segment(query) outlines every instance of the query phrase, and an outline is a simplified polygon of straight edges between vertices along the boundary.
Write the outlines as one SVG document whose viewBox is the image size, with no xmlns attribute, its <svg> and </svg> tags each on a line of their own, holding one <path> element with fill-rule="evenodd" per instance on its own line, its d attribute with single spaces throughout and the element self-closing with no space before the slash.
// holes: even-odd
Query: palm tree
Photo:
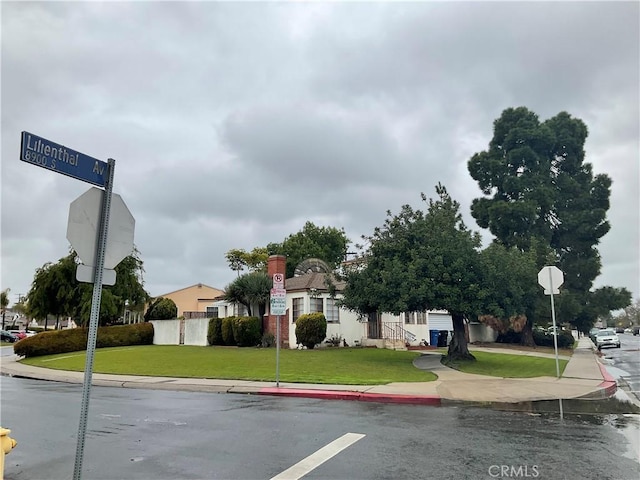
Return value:
<svg viewBox="0 0 640 480">
<path fill-rule="evenodd" d="M 230 302 L 239 303 L 243 305 L 247 308 L 248 315 L 252 317 L 252 307 L 258 306 L 258 316 L 262 319 L 266 310 L 266 305 L 269 300 L 270 290 L 272 283 L 269 275 L 263 272 L 251 272 L 238 277 L 225 288 L 225 294 L 224 299 Z"/>
</svg>

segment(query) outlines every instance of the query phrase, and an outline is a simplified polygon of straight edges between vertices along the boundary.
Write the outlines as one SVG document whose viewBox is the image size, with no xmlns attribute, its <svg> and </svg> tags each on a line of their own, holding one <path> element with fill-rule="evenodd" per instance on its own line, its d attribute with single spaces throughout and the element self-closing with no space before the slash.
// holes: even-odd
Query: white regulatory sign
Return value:
<svg viewBox="0 0 640 480">
<path fill-rule="evenodd" d="M 282 288 L 272 288 L 270 292 L 270 315 L 284 315 L 286 312 L 286 290 Z"/>
</svg>

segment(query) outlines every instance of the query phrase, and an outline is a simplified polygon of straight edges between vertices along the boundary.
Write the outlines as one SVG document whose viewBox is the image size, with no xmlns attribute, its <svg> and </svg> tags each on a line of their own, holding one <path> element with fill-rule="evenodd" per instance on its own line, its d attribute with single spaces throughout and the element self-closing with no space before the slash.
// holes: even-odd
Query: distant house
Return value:
<svg viewBox="0 0 640 480">
<path fill-rule="evenodd" d="M 211 316 L 206 307 L 211 307 L 213 301 L 225 293 L 225 291 L 200 283 L 171 292 L 160 295 L 158 297 L 168 298 L 174 301 L 177 307 L 177 317 L 184 316 L 190 318 Z"/>
<path fill-rule="evenodd" d="M 280 316 L 281 345 L 294 349 L 298 346 L 295 335 L 296 321 L 302 314 L 322 312 L 327 320 L 327 339 L 339 337 L 343 345 L 375 346 L 381 348 L 406 349 L 407 346 L 432 345 L 439 340 L 431 335 L 434 330 L 449 332 L 453 331 L 452 317 L 445 311 L 404 312 L 398 315 L 382 312 L 363 315 L 339 306 L 346 283 L 336 280 L 324 262 L 316 259 L 307 259 L 297 267 L 294 276 L 285 280 L 286 298 L 286 313 Z M 224 292 L 212 288 L 219 294 L 211 293 L 209 301 L 202 301 L 203 295 L 198 300 L 198 311 L 205 312 L 200 315 L 184 315 L 186 319 L 170 324 L 165 321 L 154 322 L 156 337 L 153 343 L 206 345 L 207 318 L 247 315 L 247 309 L 243 306 L 223 300 Z M 475 323 L 469 325 L 469 341 L 495 341 L 497 333 L 484 325 Z M 276 334 L 278 317 L 270 314 L 267 304 L 267 312 L 262 321 L 263 331 Z M 269 258 L 269 272 L 284 272 L 284 257 L 276 255 Z M 175 294 L 189 289 L 193 292 L 194 286 L 164 296 L 175 300 Z M 257 305 L 251 311 L 258 311 Z M 185 312 L 184 308 L 177 313 Z"/>
</svg>

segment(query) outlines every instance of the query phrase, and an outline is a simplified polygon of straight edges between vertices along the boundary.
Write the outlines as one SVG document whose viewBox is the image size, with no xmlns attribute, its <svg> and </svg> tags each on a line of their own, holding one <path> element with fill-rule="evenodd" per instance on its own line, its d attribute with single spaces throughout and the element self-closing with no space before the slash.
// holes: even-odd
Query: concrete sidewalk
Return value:
<svg viewBox="0 0 640 480">
<path fill-rule="evenodd" d="M 93 385 L 101 386 L 206 392 L 272 395 L 398 403 L 439 405 L 450 401 L 512 403 L 531 401 L 584 398 L 591 399 L 607 398 L 616 392 L 616 382 L 599 363 L 590 338 L 581 338 L 561 378 L 543 377 L 524 379 L 501 378 L 463 373 L 440 364 L 440 353 L 426 352 L 414 361 L 415 367 L 436 373 L 438 379 L 432 382 L 394 383 L 372 386 L 282 383 L 277 388 L 274 382 L 261 382 L 233 380 L 156 377 L 125 375 L 92 374 Z M 0 373 L 4 375 L 80 384 L 84 381 L 84 372 L 61 371 L 19 364 L 15 356 L 0 357 Z M 495 348 L 477 350 L 512 354 L 535 355 L 536 353 Z M 550 354 L 537 354 L 546 357 Z"/>
</svg>

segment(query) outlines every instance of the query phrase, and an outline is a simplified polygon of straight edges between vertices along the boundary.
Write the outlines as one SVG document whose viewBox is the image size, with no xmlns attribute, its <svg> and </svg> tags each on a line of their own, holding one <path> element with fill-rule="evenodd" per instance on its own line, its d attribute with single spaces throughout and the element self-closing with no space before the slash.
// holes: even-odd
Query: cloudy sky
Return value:
<svg viewBox="0 0 640 480">
<path fill-rule="evenodd" d="M 599 245 L 604 267 L 595 284 L 625 287 L 639 296 L 639 84 L 639 2 L 510 3 L 458 2 L 375 3 L 53 2 L 1 2 L 2 49 L 1 68 L 1 288 L 11 288 L 11 302 L 28 291 L 36 268 L 67 255 L 66 228 L 70 203 L 89 188 L 89 184 L 19 161 L 20 133 L 25 130 L 105 161 L 116 158 L 114 192 L 121 195 L 136 219 L 135 242 L 145 264 L 145 287 L 155 296 L 200 282 L 223 289 L 234 277 L 223 256 L 228 249 L 264 246 L 299 231 L 308 219 L 321 226 L 343 227 L 353 242 L 383 223 L 387 209 L 397 212 L 404 202 L 421 208 L 420 191 L 433 196 L 435 183 L 442 182 L 461 204 L 467 222 L 477 230 L 468 208 L 480 191 L 465 167 L 472 154 L 487 148 L 494 120 L 508 107 L 527 106 L 543 120 L 565 110 L 588 125 L 587 158 L 596 173 L 607 173 L 613 180 L 610 215 L 612 229 Z"/>
</svg>

